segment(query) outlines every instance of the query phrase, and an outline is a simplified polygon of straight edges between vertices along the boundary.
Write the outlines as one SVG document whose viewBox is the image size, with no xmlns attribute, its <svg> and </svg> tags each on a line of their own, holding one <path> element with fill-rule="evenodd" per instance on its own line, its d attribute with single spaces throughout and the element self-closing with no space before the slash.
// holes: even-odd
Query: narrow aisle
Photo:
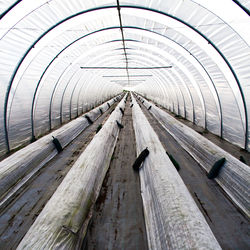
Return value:
<svg viewBox="0 0 250 250">
<path fill-rule="evenodd" d="M 0 249 L 16 249 L 17 246 L 46 204 L 75 162 L 93 138 L 99 125 L 105 122 L 109 116 L 111 111 L 116 107 L 117 103 L 115 103 L 111 108 L 97 119 L 93 124 L 88 127 L 59 154 L 52 160 L 46 164 L 43 168 L 39 170 L 36 176 L 34 176 L 27 186 L 17 194 L 15 198 L 0 214 Z"/>
<path fill-rule="evenodd" d="M 248 221 L 228 199 L 223 191 L 217 183 L 213 180 L 209 180 L 206 175 L 206 172 L 199 165 L 178 143 L 162 126 L 145 107 L 144 105 L 140 105 L 149 122 L 157 134 L 163 146 L 167 152 L 173 156 L 180 166 L 179 174 L 187 187 L 193 198 L 203 214 L 207 221 L 216 238 L 223 249 L 247 249 L 249 242 L 249 225 Z"/>
<path fill-rule="evenodd" d="M 136 147 L 132 119 L 132 112 L 130 106 L 130 97 L 129 95 L 126 105 L 122 123 L 124 127 L 120 132 L 110 167 L 104 180 L 100 195 L 96 203 L 92 220 L 87 237 L 86 245 L 85 249 L 93 249 L 97 250 L 112 249 L 148 249 L 147 244 L 146 232 L 143 213 L 142 201 L 140 193 L 140 186 L 139 175 L 133 171 L 132 166 L 136 156 Z"/>
</svg>

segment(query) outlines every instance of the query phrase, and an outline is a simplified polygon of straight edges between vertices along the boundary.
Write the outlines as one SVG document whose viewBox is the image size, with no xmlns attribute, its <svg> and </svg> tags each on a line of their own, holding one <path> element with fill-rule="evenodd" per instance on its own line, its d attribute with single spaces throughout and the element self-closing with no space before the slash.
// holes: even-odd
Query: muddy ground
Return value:
<svg viewBox="0 0 250 250">
<path fill-rule="evenodd" d="M 85 250 L 126 249 L 148 250 L 143 211 L 142 198 L 141 200 L 139 174 L 133 171 L 132 167 L 133 163 L 136 158 L 136 147 L 132 119 L 132 110 L 130 107 L 130 101 L 128 100 L 126 104 L 124 115 L 122 121 L 124 127 L 120 132 L 117 144 L 113 155 L 111 164 L 106 176 L 98 199 L 96 204 L 94 213 L 87 237 Z"/>
</svg>

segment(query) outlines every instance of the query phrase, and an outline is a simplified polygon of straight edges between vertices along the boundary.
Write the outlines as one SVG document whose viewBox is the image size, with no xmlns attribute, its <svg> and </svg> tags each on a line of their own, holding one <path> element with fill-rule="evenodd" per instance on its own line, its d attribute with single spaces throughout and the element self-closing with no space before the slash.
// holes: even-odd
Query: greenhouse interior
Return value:
<svg viewBox="0 0 250 250">
<path fill-rule="evenodd" d="M 132 250 L 219 249 L 250 250 L 250 141 L 250 0 L 22 0 L 1 0 L 0 5 L 1 12 L 0 21 L 0 249 L 42 249 L 88 250 L 121 249 Z"/>
</svg>

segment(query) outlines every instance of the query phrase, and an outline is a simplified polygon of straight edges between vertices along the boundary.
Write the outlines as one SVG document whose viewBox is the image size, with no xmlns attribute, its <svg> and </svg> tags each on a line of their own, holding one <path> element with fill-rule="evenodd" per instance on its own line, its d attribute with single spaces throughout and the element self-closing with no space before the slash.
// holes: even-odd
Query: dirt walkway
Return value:
<svg viewBox="0 0 250 250">
<path fill-rule="evenodd" d="M 136 157 L 136 150 L 135 139 L 132 121 L 132 112 L 130 106 L 129 98 L 128 98 L 122 123 L 124 127 L 120 132 L 115 151 L 113 155 L 111 164 L 106 176 L 98 199 L 95 207 L 95 211 L 92 219 L 92 223 L 89 230 L 85 249 L 105 250 L 106 249 L 123 249 L 144 250 L 148 249 L 146 235 L 141 196 L 140 191 L 139 175 L 132 170 L 132 165 Z"/>
</svg>

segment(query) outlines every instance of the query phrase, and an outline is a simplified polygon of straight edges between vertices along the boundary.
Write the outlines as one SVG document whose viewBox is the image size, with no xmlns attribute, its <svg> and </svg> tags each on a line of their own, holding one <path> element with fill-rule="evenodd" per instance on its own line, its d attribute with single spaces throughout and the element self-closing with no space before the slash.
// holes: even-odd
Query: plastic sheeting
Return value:
<svg viewBox="0 0 250 250">
<path fill-rule="evenodd" d="M 59 141 L 64 149 L 65 147 L 84 130 L 89 126 L 88 120 L 83 116 L 82 116 L 63 126 L 57 130 L 47 135 L 40 139 L 17 152 L 0 163 L 0 197 L 7 196 L 1 201 L 0 206 L 2 206 L 9 199 L 13 192 L 14 192 L 30 178 L 29 174 L 33 174 L 37 171 L 43 166 L 57 154 L 57 152 L 52 142 L 52 136 L 56 137 Z M 111 106 L 115 101 L 112 99 L 87 113 L 84 115 L 88 115 L 91 120 L 94 121 L 101 115 L 100 108 L 105 112 L 109 107 L 108 102 Z M 11 194 L 6 196 L 7 192 L 11 188 L 10 192 Z"/>
<path fill-rule="evenodd" d="M 125 107 L 124 98 L 112 113 L 100 131 L 96 135 L 75 163 L 33 224 L 17 248 L 18 249 L 81 249 L 81 243 L 86 233 L 88 223 L 91 216 L 91 208 L 94 204 L 98 196 L 103 180 L 108 169 L 119 132 L 116 120 L 121 122 L 122 115 L 119 109 Z"/>
<path fill-rule="evenodd" d="M 138 84 L 136 91 L 164 104 L 170 110 L 198 124 L 208 128 L 212 132 L 240 146 L 249 150 L 249 135 L 250 79 L 249 70 L 250 52 L 249 17 L 245 11 L 233 1 L 223 0 L 219 1 L 187 0 L 166 1 L 120 0 L 120 11 L 123 28 L 121 33 L 117 4 L 115 0 L 101 1 L 87 0 L 83 2 L 79 0 L 68 1 L 64 0 L 22 0 L 12 6 L 13 1 L 0 2 L 2 12 L 6 11 L 0 22 L 0 155 L 7 151 L 7 142 L 12 150 L 30 140 L 32 125 L 31 116 L 34 115 L 34 124 L 35 136 L 41 136 L 51 128 L 55 128 L 80 113 L 88 106 L 93 106 L 121 92 L 123 87 L 132 88 Z M 126 70 L 80 70 L 80 66 L 150 66 L 162 66 L 163 63 L 173 65 L 172 70 L 149 70 L 153 75 L 152 80 L 147 79 L 142 85 L 131 78 L 126 82 L 112 82 L 102 76 L 106 74 L 122 75 Z M 149 53 L 161 59 L 152 61 Z M 113 52 L 120 56 L 115 59 L 111 58 Z M 249 4 L 245 1 L 240 1 L 247 9 Z M 128 70 L 132 76 L 136 71 Z M 139 52 L 142 57 L 128 55 L 135 55 Z M 132 41 L 138 43 L 130 45 Z"/>
<path fill-rule="evenodd" d="M 140 175 L 142 197 L 149 249 L 201 249 L 221 249 L 206 221 L 190 194 L 174 166 L 168 157 L 156 134 L 133 97 L 133 122 L 136 139 L 137 154 L 147 147 L 150 153 L 145 160 L 139 173 Z"/>
<path fill-rule="evenodd" d="M 198 133 L 180 122 L 164 111 L 154 105 L 154 104 L 144 99 L 143 105 L 147 107 L 152 106 L 150 110 L 149 110 L 162 125 L 191 156 L 208 172 L 209 172 L 214 163 L 222 158 L 226 158 L 226 162 L 221 170 L 219 175 L 215 178 L 216 181 L 241 211 L 243 211 L 250 218 L 250 206 L 249 208 L 250 196 L 249 184 L 250 182 L 250 168 L 246 165 Z"/>
</svg>

